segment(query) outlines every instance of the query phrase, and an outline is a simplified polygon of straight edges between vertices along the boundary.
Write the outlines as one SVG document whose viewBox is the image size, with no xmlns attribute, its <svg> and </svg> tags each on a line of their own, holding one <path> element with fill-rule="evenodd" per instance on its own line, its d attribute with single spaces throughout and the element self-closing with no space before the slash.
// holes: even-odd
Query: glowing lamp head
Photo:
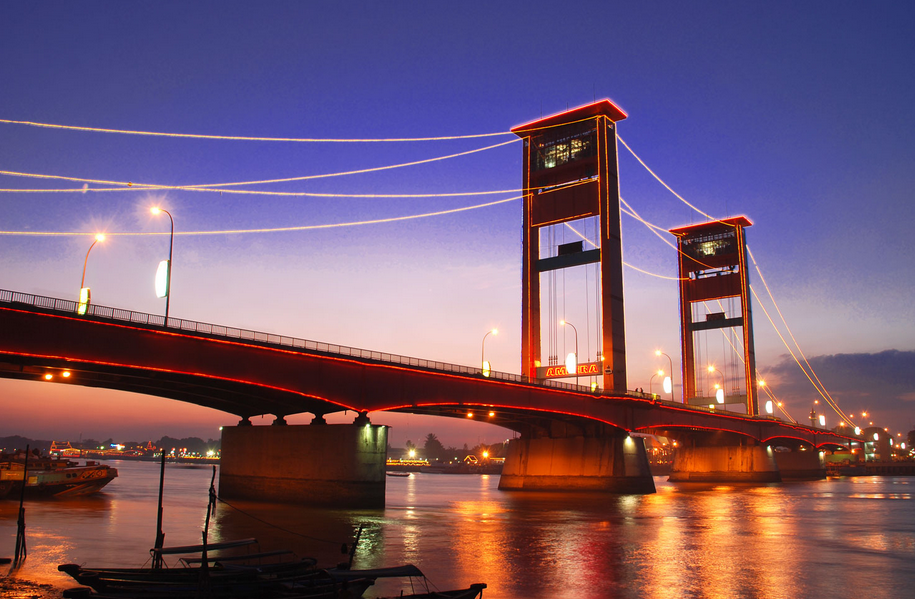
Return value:
<svg viewBox="0 0 915 599">
<path fill-rule="evenodd" d="M 493 328 L 490 332 L 494 335 L 496 335 L 498 334 L 498 330 L 497 328 Z"/>
<path fill-rule="evenodd" d="M 664 375 L 664 371 L 659 369 L 657 372 L 658 377 L 659 376 L 663 376 Z"/>
<path fill-rule="evenodd" d="M 415 449 L 410 449 L 409 452 L 409 456 L 411 459 L 415 458 L 416 454 L 416 453 Z"/>
<path fill-rule="evenodd" d="M 95 240 L 98 242 L 103 242 L 105 239 L 105 235 L 103 234 L 98 234 L 95 236 Z"/>
<path fill-rule="evenodd" d="M 489 454 L 488 451 L 483 451 L 482 453 L 482 457 L 484 458 L 488 458 Z"/>
<path fill-rule="evenodd" d="M 715 371 L 715 367 L 710 365 L 707 367 L 707 371 L 710 373 L 716 372 Z"/>
<path fill-rule="evenodd" d="M 151 213 L 155 215 L 158 215 L 161 211 L 161 209 L 157 206 L 151 208 Z"/>
<path fill-rule="evenodd" d="M 655 355 L 659 357 L 660 357 L 662 353 L 660 350 L 655 350 Z"/>
</svg>

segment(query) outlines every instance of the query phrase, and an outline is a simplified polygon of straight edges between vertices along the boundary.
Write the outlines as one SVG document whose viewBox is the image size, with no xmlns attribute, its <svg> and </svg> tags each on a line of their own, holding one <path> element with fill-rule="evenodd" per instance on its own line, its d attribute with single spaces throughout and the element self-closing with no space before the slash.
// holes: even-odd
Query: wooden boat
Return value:
<svg viewBox="0 0 915 599">
<path fill-rule="evenodd" d="M 58 570 L 66 573 L 93 591 L 93 595 L 146 598 L 150 599 L 206 596 L 215 598 L 264 597 L 338 597 L 346 589 L 359 590 L 353 597 L 360 597 L 374 580 L 360 577 L 337 578 L 325 571 L 316 568 L 314 558 L 297 558 L 291 551 L 250 552 L 223 556 L 222 551 L 250 547 L 258 542 L 252 538 L 211 544 L 151 549 L 153 556 L 184 555 L 173 568 L 88 568 L 75 564 L 58 565 Z M 86 596 L 86 590 L 70 589 L 69 596 Z M 206 558 L 189 556 L 202 555 L 205 550 Z"/>
<path fill-rule="evenodd" d="M 411 564 L 407 564 L 400 566 L 376 569 L 356 570 L 332 569 L 328 570 L 331 575 L 339 578 L 356 577 L 365 577 L 374 579 L 383 578 L 407 578 L 410 582 L 411 591 L 415 591 L 416 585 L 421 587 L 420 592 L 402 593 L 395 598 L 400 599 L 473 599 L 482 596 L 482 591 L 488 586 L 484 583 L 476 583 L 465 589 L 442 591 L 435 590 L 430 588 L 431 584 L 419 568 Z M 386 599 L 380 597 L 376 599 Z"/>
<path fill-rule="evenodd" d="M 380 599 L 475 599 L 482 596 L 482 591 L 488 586 L 484 583 L 471 584 L 467 589 L 463 589 L 444 591 L 431 591 L 424 593 L 405 595 L 399 595 L 395 597 L 387 598 L 377 598 Z"/>
<path fill-rule="evenodd" d="M 95 493 L 119 475 L 117 469 L 89 460 L 83 465 L 71 460 L 28 455 L 27 473 L 24 453 L 14 455 L 4 454 L 0 457 L 0 499 L 8 495 L 17 497 L 25 483 L 25 497 L 47 496 L 66 497 Z"/>
</svg>

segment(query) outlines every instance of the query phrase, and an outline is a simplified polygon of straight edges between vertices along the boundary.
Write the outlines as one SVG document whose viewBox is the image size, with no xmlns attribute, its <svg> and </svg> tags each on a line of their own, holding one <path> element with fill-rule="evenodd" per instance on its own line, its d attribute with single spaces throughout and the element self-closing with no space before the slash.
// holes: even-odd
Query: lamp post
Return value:
<svg viewBox="0 0 915 599">
<path fill-rule="evenodd" d="M 559 324 L 563 326 L 567 325 L 571 327 L 575 333 L 575 343 L 574 364 L 574 368 L 575 372 L 574 375 L 577 382 L 578 378 L 578 337 L 577 328 L 573 325 L 565 320 L 561 320 Z M 568 365 L 569 367 L 568 358 L 567 360 L 567 370 L 569 370 Z"/>
<path fill-rule="evenodd" d="M 658 372 L 653 373 L 653 374 L 650 379 L 649 384 L 649 394 L 653 396 L 652 387 L 653 379 L 657 376 L 663 376 L 665 371 L 661 370 L 656 371 Z"/>
<path fill-rule="evenodd" d="M 724 404 L 724 377 L 722 373 L 718 369 L 713 366 L 709 365 L 708 367 L 708 371 L 711 375 L 711 373 L 717 372 L 721 378 L 721 384 L 716 386 L 716 393 L 715 395 L 717 403 Z"/>
<path fill-rule="evenodd" d="M 150 210 L 154 215 L 163 212 L 169 216 L 171 228 L 170 233 L 170 244 L 166 280 L 166 296 L 165 327 L 168 328 L 168 321 L 170 297 L 171 293 L 170 281 L 172 269 L 173 240 L 174 236 L 174 221 L 172 215 L 166 210 L 159 207 L 154 207 Z"/>
<path fill-rule="evenodd" d="M 490 334 L 494 335 L 498 335 L 498 329 L 494 328 L 487 332 L 484 336 L 481 343 L 481 365 L 482 373 L 484 377 L 489 377 L 491 370 L 491 365 L 485 361 L 485 340 Z"/>
<path fill-rule="evenodd" d="M 93 242 L 87 251 L 84 262 L 80 288 L 77 313 L 82 315 L 86 313 L 91 298 L 89 289 L 85 287 L 85 277 L 89 254 L 94 246 L 99 242 L 104 241 L 105 237 L 103 234 L 97 234 Z"/>
<path fill-rule="evenodd" d="M 79 302 L 76 310 L 78 314 L 85 314 L 89 306 L 90 297 L 89 290 L 86 286 L 86 267 L 89 263 L 89 254 L 95 246 L 99 241 L 105 241 L 105 236 L 100 233 L 95 236 L 95 239 L 86 251 L 86 258 L 83 262 L 83 277 L 79 282 Z"/>
<path fill-rule="evenodd" d="M 659 350 L 655 350 L 655 355 L 659 357 L 664 355 L 668 359 L 670 368 L 669 373 L 670 371 L 671 390 L 670 388 L 671 397 L 671 401 L 674 402 L 673 387 L 674 387 L 673 376 L 672 360 L 669 355 Z"/>
</svg>

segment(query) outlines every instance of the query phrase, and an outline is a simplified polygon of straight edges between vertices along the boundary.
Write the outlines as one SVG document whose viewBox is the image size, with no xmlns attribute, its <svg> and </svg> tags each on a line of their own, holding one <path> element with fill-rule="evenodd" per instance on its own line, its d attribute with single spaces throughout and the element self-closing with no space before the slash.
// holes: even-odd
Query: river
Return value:
<svg viewBox="0 0 915 599">
<path fill-rule="evenodd" d="M 256 537 L 262 550 L 289 549 L 329 566 L 347 559 L 340 551 L 361 524 L 364 528 L 353 567 L 365 568 L 414 563 L 441 589 L 463 587 L 476 582 L 487 582 L 487 599 L 652 597 L 779 598 L 906 597 L 915 587 L 915 477 L 855 477 L 757 486 L 666 483 L 666 477 L 656 477 L 657 494 L 638 496 L 498 491 L 498 476 L 413 473 L 409 478 L 387 477 L 386 508 L 373 510 L 313 509 L 285 505 L 232 501 L 219 505 L 210 527 L 210 541 Z M 0 596 L 8 598 L 56 598 L 76 583 L 55 569 L 61 562 L 96 566 L 143 566 L 155 539 L 158 463 L 111 461 L 121 475 L 98 494 L 77 499 L 32 501 L 26 504 L 28 558 L 13 578 L 0 578 Z M 199 544 L 204 523 L 211 467 L 167 465 L 163 508 L 166 545 Z M 15 542 L 18 501 L 0 500 L 0 557 L 12 557 Z M 379 581 L 365 596 L 399 595 L 399 581 Z M 0 576 L 5 576 L 9 566 L 0 566 Z"/>
</svg>

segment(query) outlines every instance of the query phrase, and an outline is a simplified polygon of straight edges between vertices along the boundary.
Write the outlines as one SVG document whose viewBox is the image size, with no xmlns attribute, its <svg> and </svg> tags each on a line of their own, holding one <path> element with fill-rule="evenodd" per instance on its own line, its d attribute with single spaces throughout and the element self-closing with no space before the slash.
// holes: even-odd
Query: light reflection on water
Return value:
<svg viewBox="0 0 915 599">
<path fill-rule="evenodd" d="M 220 506 L 211 525 L 211 540 L 257 537 L 263 550 L 290 549 L 330 566 L 345 559 L 340 544 L 351 542 L 354 528 L 365 526 L 354 566 L 366 568 L 413 562 L 440 588 L 455 588 L 475 582 L 487 582 L 486 598 L 591 597 L 751 597 L 770 598 L 870 596 L 903 596 L 915 583 L 915 511 L 909 478 L 864 477 L 763 486 L 672 484 L 656 477 L 657 493 L 643 496 L 498 491 L 498 476 L 414 474 L 407 478 L 387 478 L 387 507 L 382 510 L 335 510 L 235 501 Z M 29 556 L 18 577 L 63 588 L 75 585 L 55 569 L 61 563 L 138 567 L 146 563 L 155 533 L 158 466 L 152 463 L 117 462 L 121 476 L 95 497 L 28 503 L 26 513 Z M 169 465 L 166 476 L 164 525 L 167 546 L 200 543 L 211 469 Z M 0 501 L 0 556 L 11 555 L 15 540 L 17 503 Z M 398 581 L 379 582 L 366 596 L 400 594 Z"/>
</svg>

